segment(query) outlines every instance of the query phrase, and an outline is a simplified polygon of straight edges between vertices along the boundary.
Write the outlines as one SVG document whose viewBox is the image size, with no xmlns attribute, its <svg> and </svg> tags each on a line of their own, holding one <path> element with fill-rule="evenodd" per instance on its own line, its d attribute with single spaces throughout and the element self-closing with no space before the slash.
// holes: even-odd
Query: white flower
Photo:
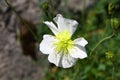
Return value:
<svg viewBox="0 0 120 80">
<path fill-rule="evenodd" d="M 53 19 L 54 21 L 57 25 L 57 26 L 52 22 L 45 21 L 44 23 L 50 28 L 55 35 L 56 36 L 49 35 L 47 34 L 43 36 L 43 39 L 41 43 L 40 44 L 40 51 L 44 54 L 49 54 L 48 59 L 49 61 L 57 66 L 65 68 L 69 68 L 69 67 L 73 66 L 78 58 L 82 59 L 87 57 L 86 51 L 84 47 L 88 43 L 83 37 L 75 39 L 76 40 L 71 40 L 71 37 L 72 35 L 75 31 L 77 27 L 78 23 L 77 21 L 69 19 L 63 18 L 64 17 L 60 14 L 59 14 Z"/>
</svg>

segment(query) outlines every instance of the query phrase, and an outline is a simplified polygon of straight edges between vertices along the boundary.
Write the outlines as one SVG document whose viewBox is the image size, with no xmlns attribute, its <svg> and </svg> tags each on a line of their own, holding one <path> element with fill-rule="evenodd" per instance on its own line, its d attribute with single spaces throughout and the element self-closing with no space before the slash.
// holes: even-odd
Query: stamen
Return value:
<svg viewBox="0 0 120 80">
<path fill-rule="evenodd" d="M 73 41 L 71 40 L 70 33 L 69 32 L 65 30 L 66 31 L 63 31 L 57 34 L 56 36 L 57 42 L 54 43 L 55 49 L 56 51 L 61 52 L 61 50 L 64 54 L 68 53 L 68 52 L 73 46 Z"/>
</svg>

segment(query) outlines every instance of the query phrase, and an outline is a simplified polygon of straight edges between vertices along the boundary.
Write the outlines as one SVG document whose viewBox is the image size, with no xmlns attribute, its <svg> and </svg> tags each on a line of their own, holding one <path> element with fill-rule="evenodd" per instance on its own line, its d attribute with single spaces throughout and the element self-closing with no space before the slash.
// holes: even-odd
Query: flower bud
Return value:
<svg viewBox="0 0 120 80">
<path fill-rule="evenodd" d="M 109 3 L 108 8 L 108 13 L 111 14 L 112 14 L 112 12 L 114 8 L 114 7 L 113 3 Z"/>
<path fill-rule="evenodd" d="M 106 54 L 106 58 L 109 59 L 110 59 L 114 57 L 114 55 L 112 51 L 109 51 L 104 54 Z"/>
<path fill-rule="evenodd" d="M 116 18 L 112 18 L 111 21 L 111 25 L 112 25 L 114 29 L 118 29 L 119 25 L 119 20 Z"/>
<path fill-rule="evenodd" d="M 46 9 L 47 11 L 49 7 L 47 2 L 45 2 L 41 4 L 42 9 L 46 11 Z"/>
</svg>

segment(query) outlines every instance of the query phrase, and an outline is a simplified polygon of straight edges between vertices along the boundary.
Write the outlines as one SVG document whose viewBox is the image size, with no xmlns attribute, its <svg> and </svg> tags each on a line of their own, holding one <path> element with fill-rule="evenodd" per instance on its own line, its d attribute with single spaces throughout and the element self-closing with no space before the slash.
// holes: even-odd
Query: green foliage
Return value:
<svg viewBox="0 0 120 80">
<path fill-rule="evenodd" d="M 48 72 L 46 74 L 44 80 L 119 80 L 120 78 L 120 68 L 119 70 L 120 62 L 120 39 L 120 24 L 120 15 L 119 13 L 120 9 L 120 5 L 119 7 L 120 1 L 118 0 L 112 0 L 114 1 L 106 0 L 99 0 L 91 7 L 84 10 L 84 15 L 82 12 L 78 11 L 72 11 L 68 10 L 65 6 L 60 7 L 55 11 L 62 13 L 63 16 L 64 14 L 64 17 L 71 18 L 77 20 L 79 23 L 77 30 L 73 36 L 73 39 L 76 38 L 83 36 L 84 37 L 88 40 L 89 44 L 86 47 L 87 52 L 88 54 L 88 58 L 82 60 L 78 60 L 76 64 L 76 65 L 71 68 L 67 69 L 58 68 L 54 66 L 50 68 Z M 40 0 L 40 4 L 43 10 L 43 14 L 40 19 L 41 23 L 40 25 L 37 25 L 38 35 L 40 40 L 42 40 L 42 36 L 47 33 L 52 34 L 52 32 L 41 22 L 43 21 L 52 20 L 52 19 L 56 13 L 54 15 L 51 11 L 49 2 L 41 2 Z M 115 34 L 115 36 L 110 39 L 107 40 L 102 43 L 93 51 L 92 55 L 89 54 L 92 48 L 102 39 L 112 34 L 113 31 Z M 111 51 L 114 55 L 113 59 L 110 60 L 106 58 L 106 54 L 104 53 Z M 113 25 L 118 26 L 114 28 L 113 29 Z M 113 18 L 112 21 L 111 23 L 111 18 Z M 114 29 L 118 28 L 117 29 L 117 30 Z"/>
</svg>

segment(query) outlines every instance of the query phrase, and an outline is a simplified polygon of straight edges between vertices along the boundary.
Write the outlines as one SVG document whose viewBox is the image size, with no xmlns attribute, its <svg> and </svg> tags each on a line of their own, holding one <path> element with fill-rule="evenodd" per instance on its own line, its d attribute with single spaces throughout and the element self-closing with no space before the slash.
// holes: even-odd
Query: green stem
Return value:
<svg viewBox="0 0 120 80">
<path fill-rule="evenodd" d="M 97 43 L 95 47 L 91 50 L 90 55 L 91 57 L 91 55 L 98 46 L 103 42 L 111 38 L 116 34 L 113 32 L 114 33 L 109 36 L 104 38 Z"/>
<path fill-rule="evenodd" d="M 6 0 L 5 1 L 5 2 L 15 13 L 19 18 L 21 22 L 25 25 L 25 27 L 29 28 L 28 29 L 32 34 L 37 41 L 37 36 L 35 34 L 29 26 L 29 25 L 24 22 L 24 20 L 19 14 L 13 6 Z"/>
<path fill-rule="evenodd" d="M 85 12 L 86 0 L 82 0 L 83 7 L 82 16 L 83 26 L 85 23 Z"/>
<path fill-rule="evenodd" d="M 52 0 L 49 0 L 51 9 L 52 11 L 53 17 L 55 14 L 55 10 L 53 5 Z"/>
<path fill-rule="evenodd" d="M 114 75 L 115 67 L 113 65 L 112 72 L 112 80 L 114 80 Z"/>
</svg>

